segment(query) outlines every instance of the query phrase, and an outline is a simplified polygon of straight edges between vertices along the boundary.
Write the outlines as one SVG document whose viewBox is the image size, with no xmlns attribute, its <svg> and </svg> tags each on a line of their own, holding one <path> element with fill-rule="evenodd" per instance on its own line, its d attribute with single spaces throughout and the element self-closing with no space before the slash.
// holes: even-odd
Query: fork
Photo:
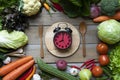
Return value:
<svg viewBox="0 0 120 80">
<path fill-rule="evenodd" d="M 44 54 L 43 43 L 43 25 L 40 25 L 39 30 L 40 42 L 40 46 L 41 44 L 40 49 L 40 57 L 43 58 L 44 58 Z"/>
</svg>

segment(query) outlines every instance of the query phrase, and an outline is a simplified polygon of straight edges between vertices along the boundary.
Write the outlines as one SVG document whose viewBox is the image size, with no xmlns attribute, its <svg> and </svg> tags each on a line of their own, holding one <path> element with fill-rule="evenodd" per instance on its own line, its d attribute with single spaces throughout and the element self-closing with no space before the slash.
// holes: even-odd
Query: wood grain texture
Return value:
<svg viewBox="0 0 120 80">
<path fill-rule="evenodd" d="M 54 12 L 53 11 L 52 16 L 51 18 L 49 14 L 47 14 L 49 13 L 43 10 L 43 12 L 42 13 L 37 15 L 37 16 L 32 17 L 29 19 L 30 25 L 29 29 L 26 30 L 26 34 L 28 35 L 29 40 L 28 44 L 25 48 L 25 51 L 26 55 L 32 55 L 36 60 L 36 57 L 39 57 L 40 51 L 40 39 L 38 34 L 38 30 L 39 24 L 43 24 L 44 27 L 43 32 L 43 45 L 45 58 L 43 60 L 48 63 L 54 63 L 59 59 L 63 59 L 67 61 L 67 62 L 71 62 L 73 63 L 75 62 L 80 63 L 85 61 L 89 59 L 98 58 L 98 54 L 96 50 L 96 45 L 98 44 L 99 40 L 97 36 L 97 27 L 98 23 L 93 23 L 91 19 L 85 19 L 78 17 L 80 18 L 70 18 L 68 17 L 64 14 L 60 12 Z M 53 24 L 57 22 L 67 22 L 71 24 L 77 28 L 75 29 L 79 29 L 79 24 L 81 21 L 85 21 L 87 26 L 87 30 L 85 38 L 86 38 L 86 55 L 85 59 L 82 55 L 82 50 L 81 43 L 78 48 L 78 49 L 74 54 L 69 57 L 65 58 L 59 58 L 51 54 L 47 49 L 45 43 L 45 35 L 47 31 L 48 28 Z M 78 36 L 81 37 L 81 35 Z"/>
<path fill-rule="evenodd" d="M 98 55 L 96 50 L 96 46 L 99 41 L 96 34 L 96 26 L 94 25 L 88 25 L 88 30 L 86 34 L 86 57 L 85 59 L 82 55 L 82 50 L 81 43 L 77 51 L 72 56 L 65 58 L 60 58 L 53 56 L 55 55 L 50 54 L 50 53 L 47 49 L 45 43 L 45 34 L 47 31 L 48 27 L 51 27 L 49 26 L 44 26 L 43 35 L 43 45 L 45 58 L 43 60 L 48 63 L 54 63 L 57 61 L 55 60 L 62 59 L 63 59 L 69 62 L 74 62 L 72 63 L 77 62 L 83 62 L 89 59 L 98 58 Z M 32 55 L 34 58 L 35 60 L 37 56 L 38 57 L 39 57 L 40 51 L 40 39 L 38 33 L 38 26 L 30 26 L 30 27 L 26 32 L 27 36 L 28 34 L 29 42 L 27 46 L 26 46 L 24 50 L 25 50 L 26 55 Z M 74 26 L 77 28 L 78 30 L 78 26 Z"/>
<path fill-rule="evenodd" d="M 43 43 L 43 25 L 40 25 L 39 27 L 39 31 L 40 41 L 41 48 L 40 46 L 40 57 L 43 58 L 44 58 L 44 54 Z"/>
<path fill-rule="evenodd" d="M 66 15 L 61 12 L 55 12 L 51 13 L 52 16 L 49 15 L 47 11 L 46 13 L 46 10 L 43 9 L 42 13 L 37 15 L 37 16 L 30 17 L 29 21 L 30 23 L 30 25 L 38 25 L 42 23 L 44 25 L 51 25 L 57 22 L 65 22 L 63 21 L 70 23 L 72 23 L 74 26 L 79 25 L 80 22 L 83 21 L 87 23 L 88 24 L 97 24 L 99 23 L 94 23 L 92 20 L 92 19 L 85 18 L 87 19 L 79 17 L 75 18 L 70 18 Z"/>
</svg>

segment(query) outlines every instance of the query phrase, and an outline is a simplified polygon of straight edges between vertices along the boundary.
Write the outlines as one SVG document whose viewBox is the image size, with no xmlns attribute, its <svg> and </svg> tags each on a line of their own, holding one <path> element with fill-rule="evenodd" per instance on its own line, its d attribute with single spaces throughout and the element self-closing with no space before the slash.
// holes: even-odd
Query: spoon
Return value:
<svg viewBox="0 0 120 80">
<path fill-rule="evenodd" d="M 86 57 L 86 49 L 85 40 L 85 36 L 87 29 L 86 23 L 82 21 L 79 26 L 79 30 L 81 34 L 82 40 L 82 45 L 83 53 L 83 57 Z"/>
</svg>

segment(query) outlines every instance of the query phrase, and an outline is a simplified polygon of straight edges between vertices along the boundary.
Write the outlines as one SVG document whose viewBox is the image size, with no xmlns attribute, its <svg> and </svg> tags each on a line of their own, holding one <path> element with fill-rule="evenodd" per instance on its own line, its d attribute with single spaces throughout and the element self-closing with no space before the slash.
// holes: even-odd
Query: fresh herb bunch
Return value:
<svg viewBox="0 0 120 80">
<path fill-rule="evenodd" d="M 21 31 L 25 31 L 25 30 L 29 25 L 27 16 L 23 14 L 19 11 L 18 12 L 18 8 L 16 6 L 12 6 L 12 7 L 5 8 L 1 14 L 2 16 L 2 29 L 4 30 L 8 30 L 8 32 L 10 32 L 14 30 Z"/>
<path fill-rule="evenodd" d="M 64 13 L 68 15 L 70 17 L 76 17 L 81 16 L 86 17 L 90 16 L 90 8 L 92 4 L 96 4 L 101 0 L 51 0 L 51 1 L 60 5 L 63 9 Z"/>
<path fill-rule="evenodd" d="M 9 7 L 16 4 L 17 5 L 19 1 L 20 0 L 0 0 L 0 14 L 4 8 Z"/>
</svg>

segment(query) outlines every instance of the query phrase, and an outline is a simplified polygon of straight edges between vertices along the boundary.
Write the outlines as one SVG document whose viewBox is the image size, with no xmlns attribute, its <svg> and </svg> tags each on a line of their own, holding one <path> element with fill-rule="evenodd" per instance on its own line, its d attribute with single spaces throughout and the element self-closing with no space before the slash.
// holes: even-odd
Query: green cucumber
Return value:
<svg viewBox="0 0 120 80">
<path fill-rule="evenodd" d="M 79 78 L 77 78 L 65 72 L 61 71 L 60 71 L 56 68 L 52 66 L 47 64 L 40 59 L 37 58 L 37 62 L 39 69 L 52 75 L 63 80 L 79 80 Z"/>
</svg>

